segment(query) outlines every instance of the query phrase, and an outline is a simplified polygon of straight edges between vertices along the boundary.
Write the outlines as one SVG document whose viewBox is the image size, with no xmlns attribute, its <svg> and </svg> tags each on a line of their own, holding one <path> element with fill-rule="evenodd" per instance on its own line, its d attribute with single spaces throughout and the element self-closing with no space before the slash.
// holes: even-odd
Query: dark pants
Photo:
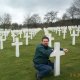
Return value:
<svg viewBox="0 0 80 80">
<path fill-rule="evenodd" d="M 55 63 L 51 63 L 49 60 L 48 64 L 36 64 L 35 67 L 37 69 L 37 73 L 39 77 L 43 77 L 46 76 L 52 72 L 53 72 L 54 64 Z"/>
</svg>

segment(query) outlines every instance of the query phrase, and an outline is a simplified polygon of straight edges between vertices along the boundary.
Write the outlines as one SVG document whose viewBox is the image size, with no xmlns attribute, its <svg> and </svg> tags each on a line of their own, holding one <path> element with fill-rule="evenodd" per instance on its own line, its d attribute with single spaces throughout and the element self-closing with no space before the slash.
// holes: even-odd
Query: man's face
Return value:
<svg viewBox="0 0 80 80">
<path fill-rule="evenodd" d="M 43 38 L 42 43 L 44 46 L 48 46 L 49 41 L 47 40 L 49 39 L 44 39 Z"/>
</svg>

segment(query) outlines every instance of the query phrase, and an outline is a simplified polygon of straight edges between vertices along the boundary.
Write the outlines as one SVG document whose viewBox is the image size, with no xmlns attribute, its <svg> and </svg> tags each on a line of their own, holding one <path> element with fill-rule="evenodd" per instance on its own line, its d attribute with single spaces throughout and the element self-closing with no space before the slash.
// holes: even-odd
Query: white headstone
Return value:
<svg viewBox="0 0 80 80">
<path fill-rule="evenodd" d="M 55 29 L 56 35 L 58 31 L 58 30 L 57 26 Z"/>
<path fill-rule="evenodd" d="M 46 36 L 49 38 L 49 44 L 48 44 L 51 48 L 52 46 L 52 40 L 54 40 L 54 36 L 53 38 L 49 32 Z"/>
<path fill-rule="evenodd" d="M 72 29 L 72 26 L 68 26 L 68 28 L 71 36 Z"/>
<path fill-rule="evenodd" d="M 24 36 L 22 37 L 26 38 L 26 33 L 30 32 L 27 30 L 29 29 L 23 29 Z"/>
<path fill-rule="evenodd" d="M 30 36 L 31 41 L 33 38 L 33 32 L 31 31 L 29 32 Z"/>
<path fill-rule="evenodd" d="M 4 31 L 4 35 L 3 35 L 6 42 L 7 36 L 8 35 L 6 31 Z"/>
<path fill-rule="evenodd" d="M 65 55 L 64 51 L 60 51 L 60 42 L 55 42 L 54 45 L 54 50 L 51 54 L 50 57 L 55 57 L 54 66 L 54 76 L 59 76 L 60 74 L 60 57 L 61 55 Z"/>
<path fill-rule="evenodd" d="M 20 38 L 22 38 L 22 30 L 19 31 Z"/>
<path fill-rule="evenodd" d="M 28 45 L 28 39 L 29 35 L 28 37 L 28 31 L 26 34 L 26 45 Z"/>
<path fill-rule="evenodd" d="M 1 37 L 3 36 L 0 36 L 0 49 L 3 49 L 3 41 L 4 41 L 6 40 Z"/>
<path fill-rule="evenodd" d="M 62 32 L 63 34 L 63 39 L 65 39 L 67 31 L 66 32 L 66 28 L 64 28 Z"/>
<path fill-rule="evenodd" d="M 58 28 L 59 36 L 61 35 L 61 30 L 62 29 Z"/>
<path fill-rule="evenodd" d="M 50 34 L 46 28 L 44 28 L 45 37 L 46 35 L 49 39 L 49 44 L 48 44 L 51 48 L 52 46 L 52 40 L 54 40 L 54 37 L 52 37 L 51 32 Z"/>
<path fill-rule="evenodd" d="M 79 37 L 80 30 L 79 26 L 76 30 Z"/>
<path fill-rule="evenodd" d="M 75 45 L 75 40 L 76 36 L 78 36 L 78 33 L 77 35 L 75 31 L 74 29 L 72 35 L 71 33 L 72 39 L 72 45 Z"/>
<path fill-rule="evenodd" d="M 16 36 L 13 32 L 12 35 L 11 35 L 13 39 L 13 42 L 15 42 L 15 40 Z"/>
<path fill-rule="evenodd" d="M 19 57 L 19 53 L 20 55 L 19 50 L 19 46 L 22 45 L 22 42 L 19 42 L 19 39 L 17 37 L 16 40 L 13 44 L 12 42 L 12 46 L 16 46 L 16 57 Z"/>
</svg>

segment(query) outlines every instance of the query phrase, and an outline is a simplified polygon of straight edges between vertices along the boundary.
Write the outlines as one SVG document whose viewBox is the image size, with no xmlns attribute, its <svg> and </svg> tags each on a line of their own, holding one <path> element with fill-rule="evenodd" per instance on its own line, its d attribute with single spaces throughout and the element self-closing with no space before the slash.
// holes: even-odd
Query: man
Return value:
<svg viewBox="0 0 80 80">
<path fill-rule="evenodd" d="M 53 50 L 53 49 L 48 46 L 49 40 L 49 38 L 45 36 L 42 38 L 42 40 L 41 44 L 38 45 L 36 49 L 33 61 L 34 62 L 34 66 L 37 71 L 37 72 L 36 76 L 37 80 L 42 80 L 42 78 L 52 73 L 54 65 L 54 63 L 52 63 L 49 59 L 49 57 L 51 53 Z M 66 49 L 60 49 L 66 52 L 69 50 Z"/>
</svg>

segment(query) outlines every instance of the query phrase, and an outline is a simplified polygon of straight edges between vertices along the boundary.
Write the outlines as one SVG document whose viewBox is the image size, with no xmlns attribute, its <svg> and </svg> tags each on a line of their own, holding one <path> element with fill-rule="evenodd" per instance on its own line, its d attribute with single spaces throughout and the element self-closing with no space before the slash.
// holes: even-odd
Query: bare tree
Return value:
<svg viewBox="0 0 80 80">
<path fill-rule="evenodd" d="M 62 20 L 66 20 L 70 19 L 68 15 L 65 13 L 64 13 L 62 17 Z"/>
<path fill-rule="evenodd" d="M 23 24 L 27 25 L 28 23 L 29 25 L 30 16 L 26 16 L 28 17 L 25 17 Z"/>
<path fill-rule="evenodd" d="M 35 26 L 41 23 L 41 19 L 39 15 L 38 14 L 34 14 L 31 16 L 26 17 L 24 21 L 24 25 L 31 26 Z"/>
<path fill-rule="evenodd" d="M 11 18 L 10 14 L 6 13 L 4 15 L 4 23 L 7 24 L 11 24 Z"/>
<path fill-rule="evenodd" d="M 76 10 L 76 14 L 79 19 L 80 17 L 80 0 L 74 0 L 73 5 L 75 6 Z"/>
<path fill-rule="evenodd" d="M 0 24 L 1 26 L 2 20 L 1 15 L 0 17 Z"/>
<path fill-rule="evenodd" d="M 31 17 L 32 22 L 35 23 L 41 23 L 41 19 L 38 14 L 33 14 Z"/>
<path fill-rule="evenodd" d="M 44 20 L 48 23 L 53 22 L 57 17 L 57 12 L 51 11 L 46 14 L 45 15 Z"/>
<path fill-rule="evenodd" d="M 75 5 L 76 8 L 80 9 L 80 0 L 74 0 L 73 5 Z"/>
<path fill-rule="evenodd" d="M 1 17 L 0 21 L 2 26 L 3 26 L 4 30 L 6 28 L 10 28 L 11 22 L 11 18 L 10 14 L 6 13 L 2 16 Z"/>
<path fill-rule="evenodd" d="M 76 8 L 73 4 L 68 10 L 67 8 L 67 15 L 72 19 L 76 18 Z"/>
</svg>

